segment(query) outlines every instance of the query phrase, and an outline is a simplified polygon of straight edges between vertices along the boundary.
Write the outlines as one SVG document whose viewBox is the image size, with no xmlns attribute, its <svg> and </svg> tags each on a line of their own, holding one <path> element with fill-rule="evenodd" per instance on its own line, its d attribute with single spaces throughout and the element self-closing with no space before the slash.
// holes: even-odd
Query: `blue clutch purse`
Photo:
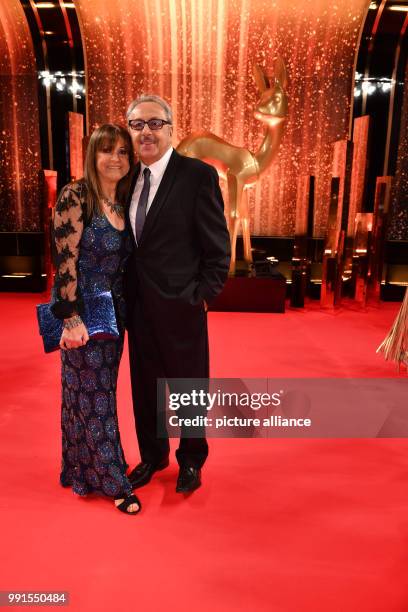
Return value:
<svg viewBox="0 0 408 612">
<path fill-rule="evenodd" d="M 84 312 L 81 317 L 87 329 L 90 338 L 95 339 L 117 339 L 119 334 L 113 300 L 111 293 L 108 291 L 96 294 L 83 296 L 84 308 Z M 54 316 L 50 308 L 54 302 L 36 305 L 39 328 L 39 332 L 42 337 L 45 352 L 49 353 L 58 349 L 63 327 L 62 321 Z"/>
</svg>

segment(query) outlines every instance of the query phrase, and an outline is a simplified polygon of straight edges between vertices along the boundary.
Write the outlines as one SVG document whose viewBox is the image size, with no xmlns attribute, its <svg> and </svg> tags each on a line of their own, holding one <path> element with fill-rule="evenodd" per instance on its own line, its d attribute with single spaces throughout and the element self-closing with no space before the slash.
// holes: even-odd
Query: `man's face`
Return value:
<svg viewBox="0 0 408 612">
<path fill-rule="evenodd" d="M 172 144 L 172 126 L 165 124 L 160 130 L 150 130 L 146 123 L 142 131 L 138 131 L 134 130 L 129 127 L 129 132 L 131 136 L 136 154 L 144 164 L 148 166 L 157 161 L 162 157 Z M 154 118 L 166 120 L 165 111 L 160 105 L 154 102 L 143 102 L 136 106 L 127 120 L 142 119 L 146 121 Z"/>
</svg>

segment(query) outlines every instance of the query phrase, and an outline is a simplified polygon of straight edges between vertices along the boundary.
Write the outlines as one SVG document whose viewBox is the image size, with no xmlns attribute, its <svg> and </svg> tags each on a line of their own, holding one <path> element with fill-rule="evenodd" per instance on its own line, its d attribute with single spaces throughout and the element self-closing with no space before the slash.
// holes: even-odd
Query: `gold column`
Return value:
<svg viewBox="0 0 408 612">
<path fill-rule="evenodd" d="M 338 256 L 340 233 L 338 229 L 338 203 L 340 184 L 340 177 L 332 177 L 329 210 L 328 228 L 325 240 L 323 257 L 322 274 L 322 279 L 320 303 L 322 308 L 334 308 L 336 301 L 336 290 L 338 275 Z"/>
<path fill-rule="evenodd" d="M 380 297 L 381 283 L 383 279 L 384 253 L 387 225 L 387 221 L 391 195 L 392 177 L 388 176 L 377 177 L 375 195 L 373 219 L 372 239 L 369 250 L 369 274 L 368 297 L 379 303 Z"/>
<path fill-rule="evenodd" d="M 360 306 L 365 307 L 367 298 L 367 292 L 369 268 L 369 248 L 371 241 L 371 237 L 373 222 L 373 213 L 357 213 L 355 219 L 352 274 L 352 284 L 354 288 L 354 298 Z"/>
</svg>

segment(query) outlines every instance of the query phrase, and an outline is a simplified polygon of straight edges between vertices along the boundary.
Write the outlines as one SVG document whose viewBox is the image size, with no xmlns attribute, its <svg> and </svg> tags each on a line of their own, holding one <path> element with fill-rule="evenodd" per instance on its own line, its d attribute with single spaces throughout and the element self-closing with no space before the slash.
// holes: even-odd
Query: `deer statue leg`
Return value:
<svg viewBox="0 0 408 612">
<path fill-rule="evenodd" d="M 248 189 L 243 189 L 241 200 L 241 209 L 240 214 L 242 229 L 243 242 L 244 258 L 247 263 L 252 263 L 253 260 L 251 247 L 250 228 L 249 208 L 248 199 Z"/>
<path fill-rule="evenodd" d="M 240 223 L 242 223 L 242 219 L 241 215 L 242 209 L 242 200 L 244 183 L 235 176 L 231 174 L 227 174 L 229 207 L 230 213 L 230 221 L 229 225 L 230 229 L 231 245 L 231 261 L 229 273 L 231 277 L 235 274 L 236 266 L 236 245 Z"/>
<path fill-rule="evenodd" d="M 230 234 L 231 246 L 231 257 L 229 275 L 232 276 L 235 274 L 236 266 L 236 245 L 240 221 L 238 213 L 237 201 L 238 193 L 238 183 L 235 176 L 228 173 L 227 172 L 228 193 L 229 215 L 229 221 L 228 225 Z"/>
</svg>

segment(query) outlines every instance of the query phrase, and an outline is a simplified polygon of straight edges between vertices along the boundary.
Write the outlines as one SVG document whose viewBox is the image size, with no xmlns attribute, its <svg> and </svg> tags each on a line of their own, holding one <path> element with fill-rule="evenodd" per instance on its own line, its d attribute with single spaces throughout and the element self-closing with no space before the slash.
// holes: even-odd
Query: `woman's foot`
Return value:
<svg viewBox="0 0 408 612">
<path fill-rule="evenodd" d="M 133 494 L 127 497 L 115 498 L 114 502 L 116 507 L 121 511 L 127 514 L 137 514 L 141 509 L 141 504 L 138 498 Z"/>
</svg>

